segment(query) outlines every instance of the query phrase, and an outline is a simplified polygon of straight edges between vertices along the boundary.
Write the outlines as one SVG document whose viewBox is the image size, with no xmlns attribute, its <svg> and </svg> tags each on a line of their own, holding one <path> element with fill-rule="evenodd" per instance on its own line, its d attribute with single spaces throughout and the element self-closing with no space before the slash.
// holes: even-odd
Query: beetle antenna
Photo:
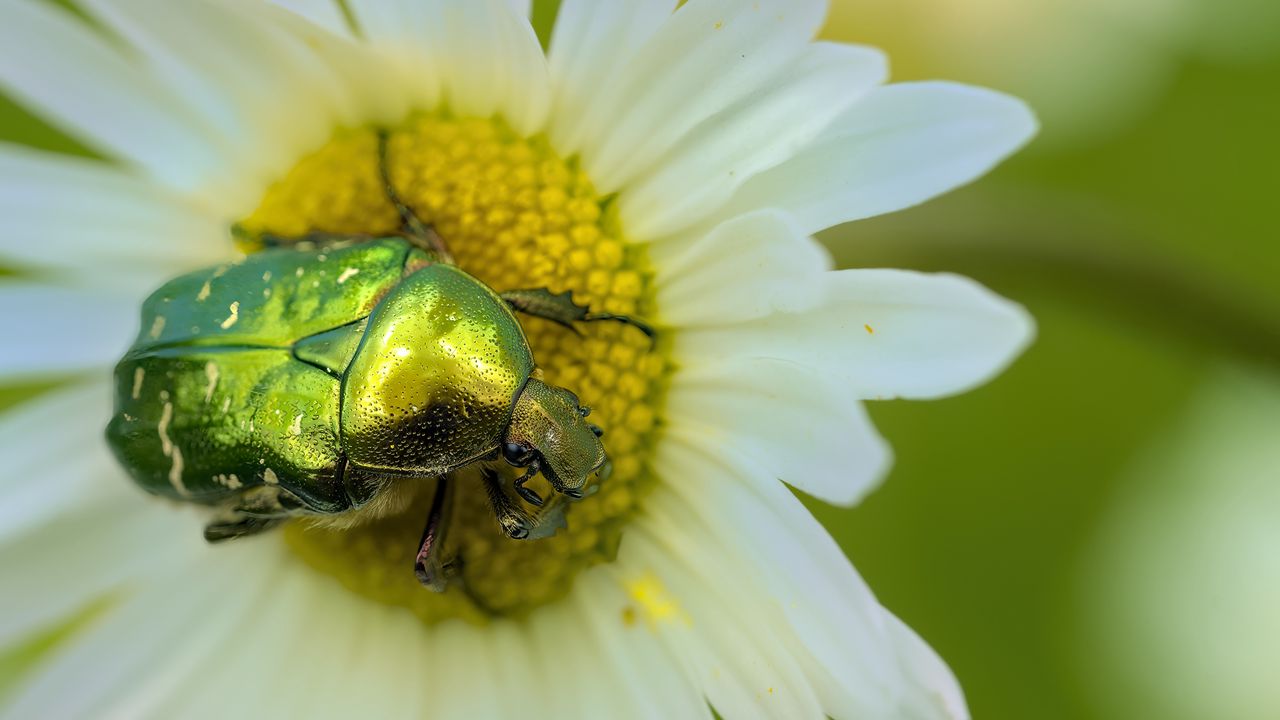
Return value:
<svg viewBox="0 0 1280 720">
<path fill-rule="evenodd" d="M 404 202 L 395 188 L 390 175 L 388 155 L 389 151 L 389 133 L 385 130 L 378 130 L 378 151 L 379 173 L 387 195 L 399 214 L 404 231 L 406 235 L 440 257 L 444 261 L 453 264 L 453 258 L 440 235 L 422 221 L 412 209 Z"/>
</svg>

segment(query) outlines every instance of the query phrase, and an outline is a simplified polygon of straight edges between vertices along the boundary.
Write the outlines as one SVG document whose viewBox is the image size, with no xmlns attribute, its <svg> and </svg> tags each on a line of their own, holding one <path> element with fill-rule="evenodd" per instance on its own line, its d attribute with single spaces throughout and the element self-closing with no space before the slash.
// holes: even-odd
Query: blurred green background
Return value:
<svg viewBox="0 0 1280 720">
<path fill-rule="evenodd" d="M 1192 718 L 1197 705 L 1161 688 L 1175 686 L 1213 707 L 1224 686 L 1214 674 L 1155 664 L 1155 653 L 1198 653 L 1197 647 L 1156 642 L 1165 626 L 1154 621 L 1146 634 L 1124 635 L 1134 619 L 1170 617 L 1169 624 L 1203 622 L 1214 635 L 1212 611 L 1235 612 L 1232 596 L 1253 597 L 1252 564 L 1211 600 L 1209 613 L 1178 615 L 1176 599 L 1144 590 L 1142 575 L 1125 569 L 1180 562 L 1173 541 L 1129 542 L 1133 508 L 1157 508 L 1143 522 L 1175 533 L 1201 525 L 1199 494 L 1162 516 L 1164 500 L 1186 490 L 1150 466 L 1179 467 L 1180 452 L 1215 433 L 1193 429 L 1206 393 L 1217 393 L 1224 367 L 1247 366 L 1250 382 L 1229 382 L 1215 408 L 1258 403 L 1254 384 L 1280 372 L 1280 245 L 1275 217 L 1280 179 L 1280 3 L 1269 0 L 1075 0 L 835 0 L 825 37 L 882 46 L 891 55 L 897 80 L 944 78 L 986 85 L 1021 95 L 1039 110 L 1044 129 L 1036 143 L 978 184 L 917 209 L 835 229 L 824 236 L 842 266 L 885 266 L 961 272 L 1028 306 L 1039 322 L 1039 341 L 1007 374 L 981 390 L 943 402 L 877 404 L 871 411 L 899 457 L 887 484 L 858 509 L 812 505 L 886 604 L 932 643 L 959 675 L 977 719 Z M 0 99 L 0 138 L 73 153 L 81 148 Z M 1229 692 L 1249 700 L 1214 717 L 1265 720 L 1280 717 L 1280 691 L 1261 688 L 1256 698 L 1236 685 Z M 1259 575 L 1277 576 L 1276 557 L 1251 543 Z M 534 17 L 545 33 L 557 3 L 538 1 Z M 1256 643 L 1280 644 L 1274 622 L 1257 633 Z M 1263 668 L 1259 682 L 1280 688 L 1280 671 Z M 1227 485 L 1207 471 L 1200 490 Z M 1280 415 L 1257 411 L 1250 428 Z"/>
<path fill-rule="evenodd" d="M 1025 97 L 1038 111 L 1044 128 L 1036 143 L 979 183 L 921 208 L 836 229 L 824 236 L 842 266 L 887 266 L 962 272 L 1027 305 L 1039 322 L 1039 341 L 1005 376 L 974 393 L 941 402 L 875 404 L 872 413 L 899 457 L 886 485 L 857 510 L 814 507 L 881 597 L 936 647 L 960 677 L 977 719 L 1280 718 L 1280 664 L 1264 670 L 1264 699 L 1227 708 L 1221 678 L 1172 663 L 1155 684 L 1144 678 L 1162 653 L 1204 654 L 1208 648 L 1164 644 L 1124 630 L 1151 616 L 1212 627 L 1261 585 L 1265 572 L 1275 576 L 1280 547 L 1257 554 L 1257 574 L 1220 588 L 1207 612 L 1177 614 L 1179 597 L 1147 597 L 1138 574 L 1108 571 L 1110 557 L 1130 555 L 1130 507 L 1157 504 L 1183 490 L 1143 464 L 1154 447 L 1176 467 L 1184 447 L 1166 440 L 1219 382 L 1223 366 L 1243 365 L 1273 376 L 1280 368 L 1280 237 L 1275 218 L 1280 177 L 1280 28 L 1276 2 L 1148 0 L 1118 3 L 1042 0 L 835 0 L 826 36 L 881 46 L 889 52 L 896 80 L 943 78 L 987 85 Z M 1139 567 L 1181 563 L 1166 541 L 1133 561 Z M 1170 533 L 1192 532 L 1209 519 L 1169 511 Z M 1252 637 L 1258 643 L 1280 644 L 1274 619 Z M 1235 637 L 1226 658 L 1254 654 Z M 1228 488 L 1227 480 L 1205 471 L 1202 485 Z M 1245 403 L 1251 390 L 1234 390 L 1227 407 Z M 1274 466 L 1250 468 L 1280 483 Z M 1280 507 L 1270 507 L 1270 518 L 1280 527 Z"/>
</svg>

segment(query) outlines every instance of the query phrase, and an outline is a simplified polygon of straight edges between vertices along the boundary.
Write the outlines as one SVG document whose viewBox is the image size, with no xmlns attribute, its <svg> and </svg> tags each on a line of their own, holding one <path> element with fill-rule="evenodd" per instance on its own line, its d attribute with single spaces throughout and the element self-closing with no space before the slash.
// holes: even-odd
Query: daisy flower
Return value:
<svg viewBox="0 0 1280 720">
<path fill-rule="evenodd" d="M 1030 137 L 1035 121 L 1018 100 L 943 82 L 885 86 L 886 60 L 868 47 L 812 42 L 827 10 L 822 0 L 565 1 L 545 54 L 519 1 L 293 0 L 276 5 L 240 0 L 83 0 L 76 13 L 36 0 L 12 0 L 0 8 L 0 82 L 14 98 L 101 155 L 94 161 L 10 146 L 0 150 L 0 212 L 4 262 L 30 271 L 0 286 L 6 344 L 0 369 L 8 383 L 68 374 L 76 380 L 8 413 L 0 433 L 6 468 L 0 486 L 0 645 L 29 659 L 4 703 L 4 717 L 496 717 L 720 717 L 957 718 L 968 712 L 950 671 L 920 639 L 881 606 L 787 485 L 834 503 L 853 504 L 875 485 L 890 461 L 861 401 L 936 397 L 970 388 L 999 372 L 1028 342 L 1032 326 L 1024 311 L 963 278 L 884 270 L 835 270 L 812 234 L 832 225 L 904 208 L 976 178 Z M 495 288 L 549 287 L 611 313 L 639 315 L 659 326 L 657 347 L 627 326 L 585 327 L 580 337 L 540 320 L 525 323 L 534 354 L 548 381 L 575 390 L 603 427 L 613 475 L 567 513 L 568 528 L 545 540 L 517 542 L 501 536 L 480 491 L 458 490 L 449 534 L 464 565 L 446 593 L 425 592 L 411 572 L 422 515 L 411 511 L 343 530 L 294 523 L 280 531 L 210 549 L 200 538 L 200 517 L 143 496 L 111 459 L 101 437 L 111 412 L 109 370 L 137 329 L 140 298 L 175 274 L 238 257 L 231 226 L 286 236 L 312 231 L 390 233 L 399 222 L 379 176 L 379 133 L 386 133 L 387 176 L 403 198 L 448 244 L 461 267 Z"/>
</svg>

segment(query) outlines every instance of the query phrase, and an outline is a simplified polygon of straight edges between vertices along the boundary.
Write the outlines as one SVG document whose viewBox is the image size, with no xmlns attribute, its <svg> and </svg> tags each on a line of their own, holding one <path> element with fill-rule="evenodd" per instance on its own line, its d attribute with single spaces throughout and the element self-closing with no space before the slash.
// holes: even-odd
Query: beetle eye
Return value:
<svg viewBox="0 0 1280 720">
<path fill-rule="evenodd" d="M 502 449 L 502 453 L 505 460 L 510 464 L 517 467 L 523 467 L 528 465 L 532 462 L 535 452 L 532 448 L 516 443 L 505 443 Z"/>
<path fill-rule="evenodd" d="M 592 411 L 590 407 L 582 406 L 578 408 L 579 415 L 584 418 L 588 417 Z"/>
</svg>

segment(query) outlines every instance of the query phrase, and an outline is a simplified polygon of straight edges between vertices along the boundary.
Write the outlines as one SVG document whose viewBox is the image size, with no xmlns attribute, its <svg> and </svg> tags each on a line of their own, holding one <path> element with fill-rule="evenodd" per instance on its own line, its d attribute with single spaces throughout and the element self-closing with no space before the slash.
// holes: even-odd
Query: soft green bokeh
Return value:
<svg viewBox="0 0 1280 720">
<path fill-rule="evenodd" d="M 1280 248 L 1273 211 L 1280 172 L 1280 100 L 1274 79 L 1280 71 L 1280 33 L 1272 34 L 1271 48 L 1259 46 L 1257 27 L 1238 14 L 1257 10 L 1246 0 L 1230 0 L 1226 6 L 1187 0 L 1181 9 L 1198 17 L 1217 7 L 1227 10 L 1198 35 L 1196 23 L 1155 47 L 1132 34 L 1129 50 L 1163 69 L 1141 68 L 1149 87 L 1132 88 L 1134 67 L 1119 67 L 1059 86 L 986 69 L 1040 62 L 1015 53 L 1060 52 L 994 37 L 956 46 L 984 56 L 947 64 L 899 27 L 880 35 L 854 24 L 862 0 L 836 0 L 836 17 L 850 21 L 830 34 L 885 46 L 906 79 L 940 77 L 989 84 L 1030 97 L 1054 96 L 1042 111 L 1043 139 L 983 181 L 922 208 L 837 229 L 824 236 L 844 266 L 889 266 L 962 272 L 1027 305 L 1040 323 L 1039 342 L 1010 372 L 978 392 L 937 403 L 895 403 L 873 406 L 874 419 L 896 448 L 898 463 L 883 488 L 857 510 L 814 507 L 885 602 L 935 645 L 961 678 L 975 717 L 1002 720 L 1122 720 L 1163 717 L 1165 706 L 1118 680 L 1115 659 L 1098 637 L 1099 617 L 1122 610 L 1113 588 L 1093 588 L 1100 535 L 1116 498 L 1126 494 L 1137 458 L 1160 444 L 1222 360 L 1244 360 L 1270 374 L 1280 371 Z M 1020 4 L 1022 23 L 1055 23 L 1053 3 Z M 1243 31 L 1248 53 L 1205 52 L 1233 28 Z M 1094 24 L 1091 37 L 1060 39 L 1084 49 L 1118 28 Z M 1117 79 L 1142 97 L 1132 103 L 1110 105 Z M 960 8 L 960 0 L 900 0 L 899 11 L 949 4 Z M 1063 104 L 1088 104 L 1086 113 L 1053 114 Z M 1097 117 L 1093 133 L 1065 126 Z M 1034 32 L 1063 34 L 1063 27 L 1035 27 Z M 1271 11 L 1257 14 L 1257 23 L 1275 22 Z M 1248 586 L 1222 589 L 1223 593 L 1248 593 Z M 1131 659 L 1159 649 L 1136 648 Z"/>
<path fill-rule="evenodd" d="M 929 14 L 941 3 L 965 13 L 965 0 L 837 0 L 829 36 L 886 46 L 902 79 L 937 77 L 987 84 L 1040 101 L 1045 138 L 980 183 L 922 208 L 837 229 L 824 236 L 843 266 L 891 266 L 966 273 L 1028 306 L 1039 322 L 1040 340 L 1006 375 L 979 391 L 941 402 L 876 404 L 871 410 L 899 459 L 885 486 L 857 509 L 812 505 L 884 601 L 936 647 L 962 679 L 975 716 L 987 720 L 1116 720 L 1158 716 L 1138 692 L 1117 712 L 1114 659 L 1096 639 L 1107 596 L 1089 585 L 1118 498 L 1130 497 L 1134 463 L 1162 443 L 1222 361 L 1246 360 L 1261 373 L 1280 374 L 1280 236 L 1273 213 L 1280 181 L 1280 128 L 1278 4 L 1267 0 L 1151 0 L 1121 13 L 1099 12 L 1077 28 L 1055 14 L 1071 3 L 1019 3 L 1017 12 L 1003 13 L 999 0 L 980 3 L 993 21 L 966 37 Z M 0 139 L 66 152 L 84 152 L 79 146 L 8 103 L 0 102 Z M 545 39 L 556 2 L 535 2 L 535 21 Z M 0 391 L 0 406 L 39 390 Z"/>
</svg>

